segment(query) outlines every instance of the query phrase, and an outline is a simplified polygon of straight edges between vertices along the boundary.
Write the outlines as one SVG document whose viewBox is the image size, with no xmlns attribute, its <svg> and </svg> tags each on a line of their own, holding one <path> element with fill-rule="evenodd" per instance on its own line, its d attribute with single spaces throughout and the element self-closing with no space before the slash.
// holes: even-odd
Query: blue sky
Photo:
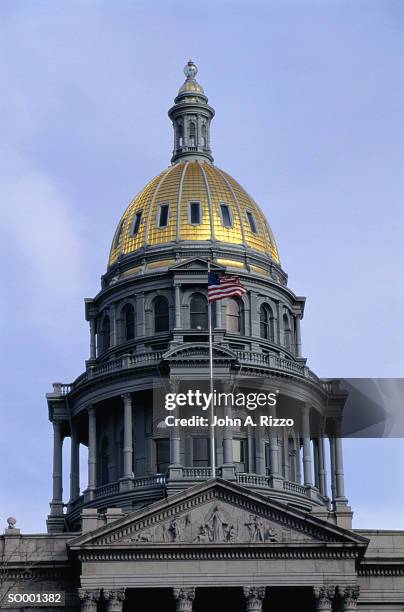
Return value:
<svg viewBox="0 0 404 612">
<path fill-rule="evenodd" d="M 1 300 L 2 376 L 0 419 L 0 526 L 11 513 L 23 531 L 43 531 L 51 493 L 52 435 L 44 396 L 53 381 L 69 382 L 82 371 L 89 343 L 82 299 L 97 293 L 116 224 L 127 203 L 147 181 L 168 165 L 172 147 L 171 125 L 166 113 L 183 79 L 182 68 L 189 56 L 199 65 L 198 77 L 217 113 L 211 128 L 215 163 L 233 174 L 261 205 L 276 236 L 284 269 L 289 273 L 289 287 L 308 298 L 302 328 L 304 353 L 312 369 L 322 376 L 371 377 L 398 377 L 403 375 L 404 286 L 402 140 L 403 4 L 397 1 L 299 0 L 172 2 L 2 0 L 0 7 L 0 171 L 2 294 Z M 346 489 L 355 513 L 355 527 L 404 528 L 403 440 L 345 441 Z M 65 499 L 69 494 L 65 469 Z"/>
</svg>

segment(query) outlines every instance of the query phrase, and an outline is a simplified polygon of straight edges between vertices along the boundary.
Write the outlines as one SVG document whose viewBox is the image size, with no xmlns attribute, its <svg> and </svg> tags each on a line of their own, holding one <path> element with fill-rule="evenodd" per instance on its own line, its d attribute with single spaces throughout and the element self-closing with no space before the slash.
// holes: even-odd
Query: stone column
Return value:
<svg viewBox="0 0 404 612">
<path fill-rule="evenodd" d="M 170 428 L 170 455 L 169 478 L 171 481 L 177 480 L 182 478 L 181 453 L 181 426 L 175 425 Z M 179 387 L 179 382 L 173 378 L 169 385 L 170 393 L 178 393 Z M 175 418 L 179 418 L 180 414 L 178 405 L 171 413 Z"/>
<path fill-rule="evenodd" d="M 78 435 L 76 425 L 72 422 L 71 429 L 71 452 L 70 475 L 70 503 L 79 496 L 80 487 L 79 470 L 79 446 Z"/>
<path fill-rule="evenodd" d="M 319 485 L 320 493 L 325 497 L 327 497 L 327 477 L 325 463 L 324 435 L 325 433 L 321 432 L 318 439 L 318 451 Z"/>
<path fill-rule="evenodd" d="M 317 586 L 313 587 L 314 596 L 315 602 L 315 608 L 316 612 L 332 612 L 333 602 L 335 594 L 335 586 L 329 585 L 322 586 Z"/>
<path fill-rule="evenodd" d="M 277 344 L 282 346 L 284 344 L 283 323 L 283 307 L 281 303 L 277 301 L 276 305 L 277 321 Z"/>
<path fill-rule="evenodd" d="M 233 450 L 233 429 L 231 425 L 228 425 L 222 428 L 223 440 L 223 462 L 221 474 L 222 478 L 229 480 L 236 480 L 236 468 L 234 463 Z M 232 418 L 232 406 L 226 402 L 223 409 L 225 418 Z M 234 392 L 234 388 L 232 384 L 224 384 L 222 387 L 223 392 L 227 394 Z"/>
<path fill-rule="evenodd" d="M 278 442 L 278 435 L 274 429 L 270 428 L 269 433 L 269 443 L 270 465 L 269 473 L 271 478 L 271 487 L 280 489 L 279 488 L 283 489 L 283 483 L 284 479 L 282 473 L 282 463 L 280 463 L 280 450 Z M 271 412 L 273 417 L 276 417 L 277 413 L 276 406 L 274 406 Z"/>
<path fill-rule="evenodd" d="M 170 466 L 176 467 L 180 466 L 181 462 L 180 453 L 180 444 L 181 440 L 180 435 L 180 427 L 176 425 L 171 427 L 170 428 Z M 177 408 L 174 413 L 174 417 L 178 418 Z"/>
<path fill-rule="evenodd" d="M 175 329 L 182 329 L 181 318 L 181 306 L 180 285 L 176 282 L 174 286 L 175 290 Z"/>
<path fill-rule="evenodd" d="M 81 612 L 97 612 L 97 604 L 99 600 L 100 596 L 100 589 L 94 589 L 78 588 L 78 594 L 81 604 Z"/>
<path fill-rule="evenodd" d="M 145 336 L 146 331 L 145 318 L 145 299 L 144 292 L 137 293 L 136 306 L 136 315 L 135 319 L 136 325 L 136 336 L 141 337 Z"/>
<path fill-rule="evenodd" d="M 110 321 L 110 346 L 113 347 L 117 345 L 117 329 L 116 312 L 116 308 L 115 304 L 111 304 L 109 311 Z"/>
<path fill-rule="evenodd" d="M 302 426 L 303 448 L 303 464 L 304 486 L 312 486 L 312 465 L 311 452 L 310 429 L 310 407 L 308 404 L 304 404 L 302 411 Z"/>
<path fill-rule="evenodd" d="M 357 601 L 359 597 L 360 591 L 359 586 L 355 585 L 350 585 L 345 587 L 340 587 L 337 589 L 340 597 L 341 605 L 341 612 L 351 612 L 357 610 Z"/>
<path fill-rule="evenodd" d="M 255 429 L 255 457 L 256 473 L 260 475 L 265 475 L 266 473 L 265 456 L 263 439 L 262 432 L 262 427 L 258 426 Z"/>
<path fill-rule="evenodd" d="M 109 590 L 104 590 L 103 593 L 106 603 L 106 612 L 122 612 L 123 604 L 125 597 L 125 589 L 111 589 Z"/>
<path fill-rule="evenodd" d="M 301 317 L 299 314 L 295 316 L 295 338 L 296 354 L 297 358 L 302 356 L 301 345 L 301 329 L 300 325 Z"/>
<path fill-rule="evenodd" d="M 233 434 L 231 426 L 227 426 L 223 428 L 223 464 L 233 464 Z M 231 410 L 229 406 L 224 406 L 224 418 L 231 417 Z"/>
<path fill-rule="evenodd" d="M 124 468 L 120 486 L 121 490 L 131 489 L 133 486 L 132 470 L 133 464 L 133 447 L 132 424 L 132 396 L 130 392 L 122 395 L 124 410 L 124 434 L 123 457 Z"/>
<path fill-rule="evenodd" d="M 295 459 L 296 477 L 296 482 L 300 484 L 301 484 L 302 480 L 302 473 L 301 446 L 300 441 L 298 438 L 296 441 L 296 455 Z"/>
<path fill-rule="evenodd" d="M 58 421 L 53 421 L 53 496 L 51 504 L 51 515 L 58 515 L 63 514 L 63 499 L 62 466 L 62 449 L 63 441 L 61 431 L 62 422 Z"/>
<path fill-rule="evenodd" d="M 343 459 L 342 440 L 340 436 L 340 422 L 339 419 L 336 423 L 335 437 L 335 473 L 336 495 L 336 501 L 346 502 L 347 500 L 345 496 L 344 485 L 344 476 Z"/>
<path fill-rule="evenodd" d="M 90 360 L 95 360 L 96 358 L 96 324 L 95 319 L 90 319 L 89 323 L 90 327 Z"/>
<path fill-rule="evenodd" d="M 332 501 L 335 501 L 336 493 L 336 489 L 335 466 L 335 438 L 331 437 L 330 439 L 329 437 L 330 456 L 331 478 Z"/>
<path fill-rule="evenodd" d="M 243 591 L 246 602 L 246 606 L 245 608 L 246 612 L 261 612 L 263 607 L 263 601 L 265 597 L 265 586 L 253 586 L 251 587 L 244 587 Z"/>
<path fill-rule="evenodd" d="M 193 606 L 193 602 L 195 598 L 195 588 L 180 587 L 182 588 L 173 588 L 173 592 L 174 598 L 176 602 L 176 612 L 192 612 Z"/>
<path fill-rule="evenodd" d="M 250 301 L 249 299 L 250 307 L 250 324 L 251 336 L 256 337 L 260 337 L 260 326 L 259 313 L 257 304 L 258 292 L 254 291 L 250 291 Z"/>
<path fill-rule="evenodd" d="M 216 300 L 215 303 L 215 311 L 216 319 L 215 324 L 216 322 L 216 328 L 222 328 L 222 305 L 221 300 Z"/>
<path fill-rule="evenodd" d="M 94 491 L 96 487 L 96 479 L 97 457 L 96 421 L 95 407 L 91 406 L 88 409 L 88 489 L 89 499 L 92 499 L 94 495 Z"/>
<path fill-rule="evenodd" d="M 318 439 L 313 437 L 312 442 L 313 453 L 314 473 L 314 486 L 319 489 L 319 456 Z"/>
</svg>

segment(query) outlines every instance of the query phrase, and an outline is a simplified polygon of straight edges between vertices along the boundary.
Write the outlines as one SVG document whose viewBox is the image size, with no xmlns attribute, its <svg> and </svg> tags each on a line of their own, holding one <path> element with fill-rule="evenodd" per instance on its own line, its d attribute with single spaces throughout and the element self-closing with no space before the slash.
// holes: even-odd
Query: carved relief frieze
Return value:
<svg viewBox="0 0 404 612">
<path fill-rule="evenodd" d="M 261 514 L 232 505 L 227 505 L 216 500 L 185 512 L 180 509 L 178 513 L 168 518 L 163 516 L 166 520 L 156 521 L 154 525 L 148 525 L 120 539 L 119 544 L 145 544 L 149 543 L 170 544 L 190 543 L 201 544 L 252 543 L 257 544 L 289 542 L 293 541 L 300 542 L 313 540 L 308 534 L 287 527 Z"/>
</svg>

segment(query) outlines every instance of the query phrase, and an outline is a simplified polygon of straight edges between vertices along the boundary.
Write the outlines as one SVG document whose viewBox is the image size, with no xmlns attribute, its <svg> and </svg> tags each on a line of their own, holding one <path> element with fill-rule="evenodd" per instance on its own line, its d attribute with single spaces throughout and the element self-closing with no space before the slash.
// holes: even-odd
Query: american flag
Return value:
<svg viewBox="0 0 404 612">
<path fill-rule="evenodd" d="M 247 290 L 241 283 L 239 277 L 231 276 L 224 274 L 220 274 L 211 271 L 208 275 L 208 301 L 211 302 L 228 297 L 237 296 L 241 296 L 247 292 Z"/>
</svg>

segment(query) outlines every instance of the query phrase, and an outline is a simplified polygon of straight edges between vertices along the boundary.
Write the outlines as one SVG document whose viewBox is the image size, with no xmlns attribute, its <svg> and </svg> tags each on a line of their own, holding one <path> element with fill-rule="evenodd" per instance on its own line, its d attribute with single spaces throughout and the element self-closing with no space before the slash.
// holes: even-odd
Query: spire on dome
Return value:
<svg viewBox="0 0 404 612">
<path fill-rule="evenodd" d="M 198 69 L 195 63 L 190 58 L 184 68 L 186 79 L 180 88 L 173 107 L 168 112 L 169 116 L 173 123 L 174 131 L 174 146 L 172 159 L 173 163 L 181 159 L 192 159 L 199 158 L 213 162 L 210 146 L 210 123 L 215 113 L 213 108 L 208 105 L 208 100 L 201 85 L 195 79 Z"/>
</svg>

